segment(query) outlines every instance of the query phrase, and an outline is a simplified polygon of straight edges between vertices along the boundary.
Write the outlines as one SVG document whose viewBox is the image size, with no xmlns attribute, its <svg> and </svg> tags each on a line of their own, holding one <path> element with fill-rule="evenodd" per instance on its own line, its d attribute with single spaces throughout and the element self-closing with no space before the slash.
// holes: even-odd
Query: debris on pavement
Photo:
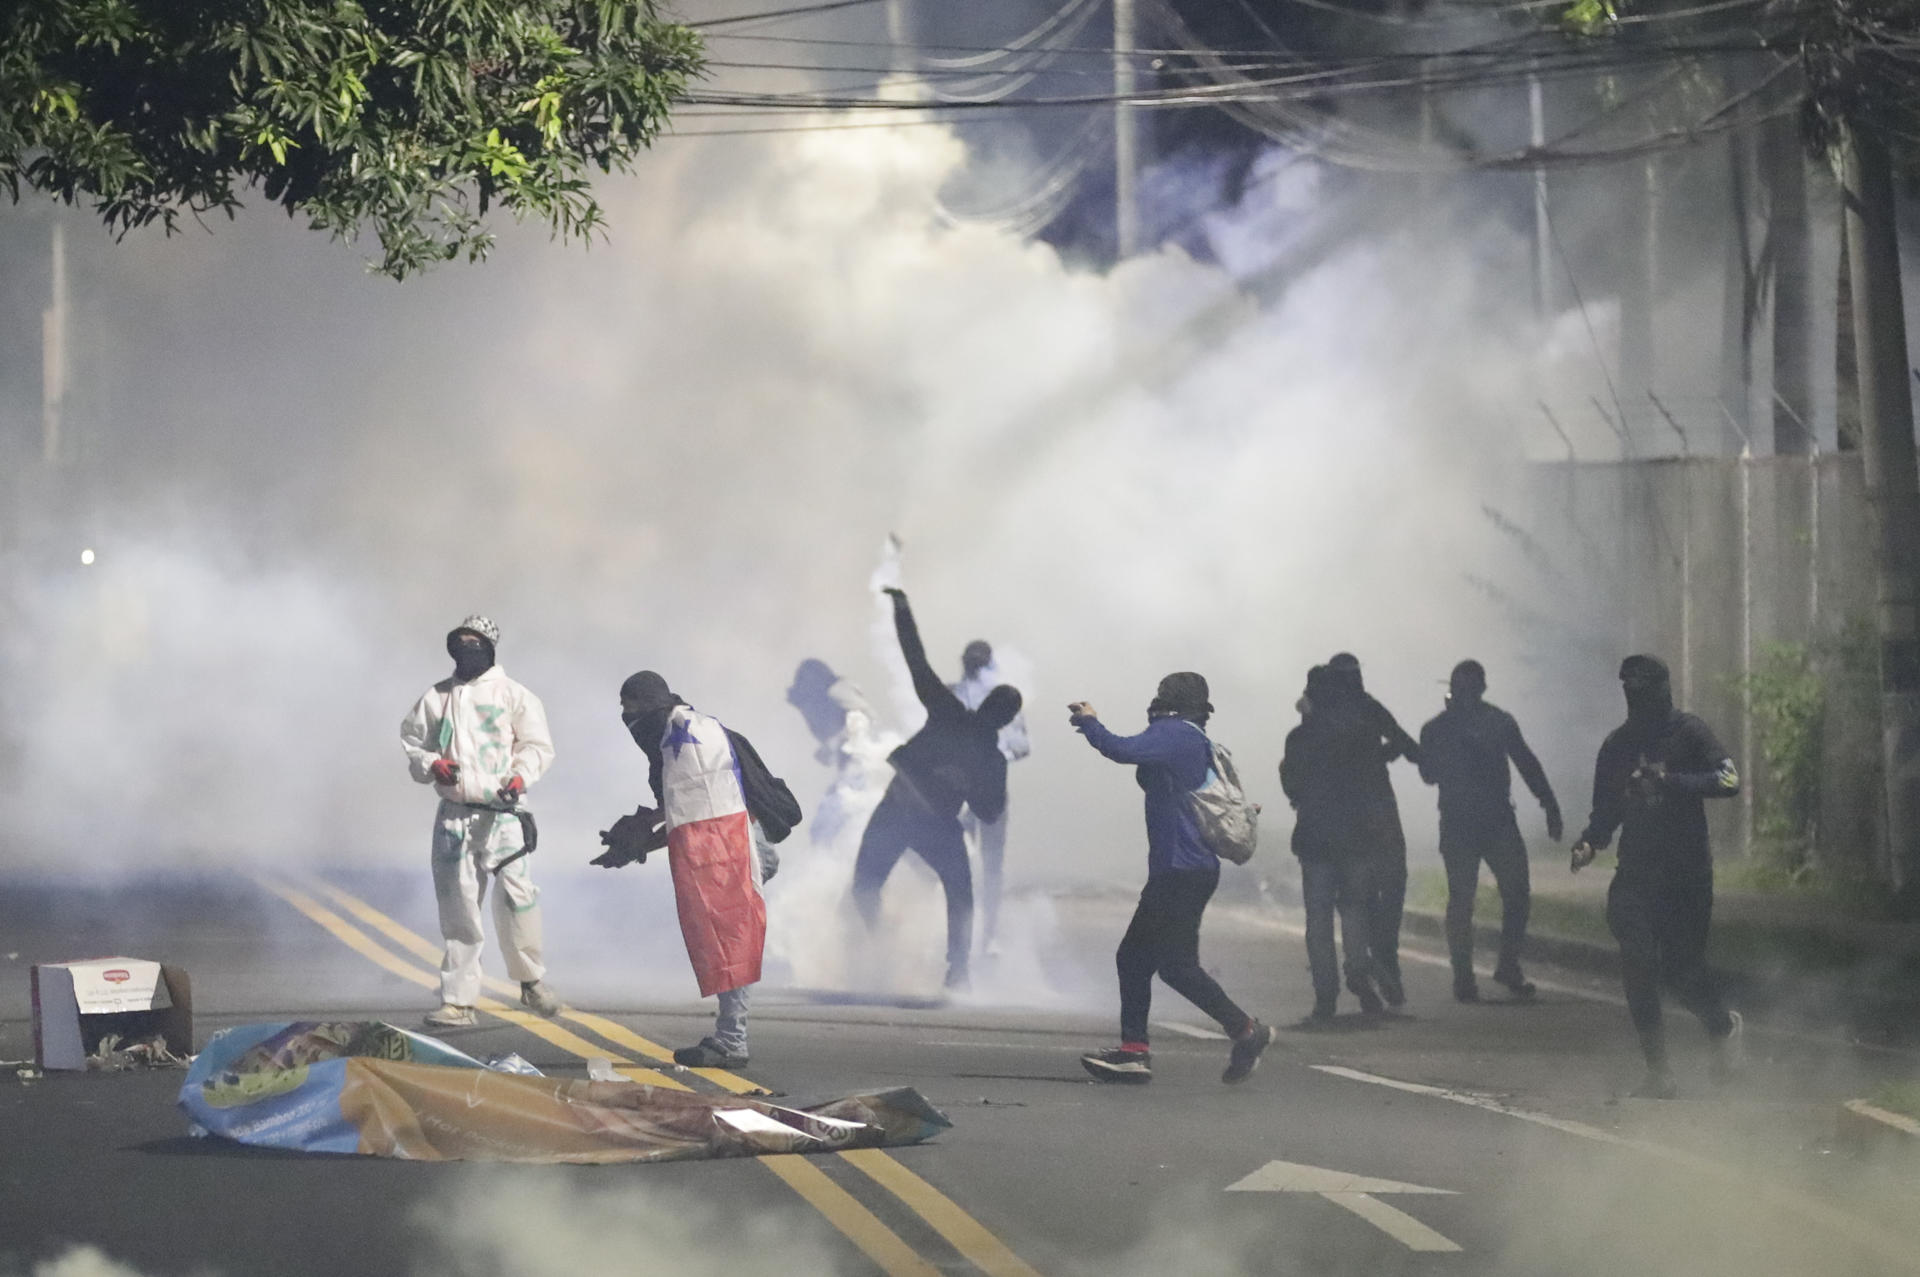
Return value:
<svg viewBox="0 0 1920 1277">
<path fill-rule="evenodd" d="M 156 1032 L 144 1038 L 129 1041 L 116 1033 L 107 1033 L 100 1040 L 95 1050 L 86 1057 L 85 1065 L 88 1071 L 117 1072 L 140 1068 L 186 1068 L 191 1062 L 191 1057 L 178 1054 L 171 1050 L 164 1035 Z"/>
<path fill-rule="evenodd" d="M 733 1095 L 709 1095 L 644 1082 L 552 1078 L 497 1071 L 433 1038 L 379 1022 L 300 1022 L 245 1025 L 217 1033 L 194 1061 L 177 1101 L 198 1135 L 215 1135 L 251 1145 L 310 1152 L 353 1153 L 418 1160 L 478 1160 L 535 1163 L 620 1163 L 817 1152 L 920 1143 L 951 1127 L 949 1120 L 912 1087 L 855 1095 L 794 1109 Z"/>
<path fill-rule="evenodd" d="M 488 1058 L 484 1065 L 487 1069 L 497 1072 L 537 1077 L 544 1076 L 541 1070 L 515 1052 L 506 1055 Z"/>
<path fill-rule="evenodd" d="M 41 1069 L 77 1071 L 132 1067 L 132 1062 L 108 1062 L 113 1048 L 102 1050 L 102 1041 L 115 1036 L 122 1043 L 146 1043 L 160 1037 L 162 1052 L 180 1060 L 193 1055 L 191 982 L 185 970 L 155 961 L 121 956 L 32 966 L 29 972 L 36 1067 Z"/>
</svg>

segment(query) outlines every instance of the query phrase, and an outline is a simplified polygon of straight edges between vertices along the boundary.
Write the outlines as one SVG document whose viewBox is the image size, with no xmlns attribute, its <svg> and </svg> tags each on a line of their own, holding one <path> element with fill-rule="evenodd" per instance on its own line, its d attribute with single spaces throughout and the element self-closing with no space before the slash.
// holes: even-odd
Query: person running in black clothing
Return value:
<svg viewBox="0 0 1920 1277">
<path fill-rule="evenodd" d="M 1363 1012 L 1374 1015 L 1384 1009 L 1374 985 L 1369 933 L 1373 848 L 1367 843 L 1364 825 L 1353 818 L 1379 755 L 1379 736 L 1351 696 L 1343 694 L 1328 666 L 1312 668 L 1300 705 L 1302 721 L 1286 738 L 1280 770 L 1281 787 L 1297 812 L 1290 845 L 1300 864 L 1306 923 L 1306 946 L 1315 999 L 1313 1010 L 1298 1027 L 1323 1028 L 1335 1018 L 1341 976 L 1333 923 L 1338 915 L 1347 986 L 1359 999 Z"/>
<path fill-rule="evenodd" d="M 1334 689 L 1344 694 L 1379 742 L 1376 754 L 1351 798 L 1352 810 L 1350 817 L 1364 845 L 1371 848 L 1371 888 L 1368 910 L 1373 973 L 1382 997 L 1389 1006 L 1399 1007 L 1406 1001 L 1399 962 L 1399 944 L 1407 882 L 1407 849 L 1387 764 L 1399 757 L 1418 764 L 1419 745 L 1402 729 L 1392 714 L 1365 689 L 1359 662 L 1351 653 L 1338 653 L 1327 662 Z"/>
<path fill-rule="evenodd" d="M 851 897 L 869 928 L 877 922 L 882 888 L 901 856 L 911 848 L 939 875 L 946 897 L 948 930 L 946 988 L 964 988 L 968 985 L 973 913 L 972 881 L 960 815 L 963 805 L 982 821 L 997 820 L 1005 807 L 1007 762 L 998 745 L 998 732 L 1018 715 L 1022 702 L 1018 690 L 1005 684 L 993 688 L 973 711 L 934 674 L 903 590 L 889 588 L 898 638 L 917 695 L 928 712 L 925 726 L 889 756 L 896 773 L 864 830 L 855 865 Z"/>
<path fill-rule="evenodd" d="M 1483 700 L 1487 678 L 1480 662 L 1465 659 L 1452 670 L 1447 708 L 1422 728 L 1419 769 L 1422 780 L 1439 788 L 1440 848 L 1448 883 L 1446 934 L 1453 970 L 1454 995 L 1460 1002 L 1475 1002 L 1479 997 L 1473 965 L 1473 913 L 1481 860 L 1491 869 L 1502 900 L 1502 924 L 1499 954 L 1493 978 L 1518 997 L 1532 997 L 1536 989 L 1524 976 L 1520 962 L 1530 904 L 1529 864 L 1511 800 L 1510 760 L 1544 810 L 1549 838 L 1557 842 L 1563 833 L 1560 808 L 1544 772 L 1511 714 Z"/>
<path fill-rule="evenodd" d="M 1243 1012 L 1199 963 L 1198 948 L 1202 915 L 1219 882 L 1219 859 L 1203 840 L 1188 795 L 1207 781 L 1213 755 L 1204 727 L 1212 712 L 1206 679 L 1193 671 L 1163 677 L 1148 708 L 1148 727 L 1138 735 L 1119 737 L 1101 723 L 1090 703 L 1069 704 L 1070 722 L 1107 759 L 1136 766 L 1135 780 L 1144 793 L 1148 848 L 1148 877 L 1132 919 L 1116 953 L 1121 1005 L 1121 1042 L 1119 1047 L 1081 1057 L 1082 1066 L 1099 1082 L 1143 1083 L 1152 1080 L 1148 1027 L 1152 980 L 1155 974 L 1221 1025 L 1232 1041 L 1223 1083 L 1244 1082 L 1275 1035 L 1273 1029 Z"/>
<path fill-rule="evenodd" d="M 1712 863 L 1704 799 L 1737 796 L 1741 783 L 1733 760 L 1703 720 L 1673 707 L 1668 669 L 1654 656 L 1629 656 L 1619 669 L 1629 715 L 1603 742 L 1596 762 L 1592 816 L 1571 854 L 1575 872 L 1591 862 L 1619 828 L 1621 835 L 1616 872 L 1608 893 L 1607 920 L 1619 946 L 1625 995 L 1648 1068 L 1635 1096 L 1665 1099 L 1676 1094 L 1663 1030 L 1660 985 L 1664 981 L 1704 1026 L 1714 1047 L 1713 1075 L 1723 1081 L 1740 1063 L 1743 1020 L 1724 1006 L 1706 958 L 1713 889 Z"/>
</svg>

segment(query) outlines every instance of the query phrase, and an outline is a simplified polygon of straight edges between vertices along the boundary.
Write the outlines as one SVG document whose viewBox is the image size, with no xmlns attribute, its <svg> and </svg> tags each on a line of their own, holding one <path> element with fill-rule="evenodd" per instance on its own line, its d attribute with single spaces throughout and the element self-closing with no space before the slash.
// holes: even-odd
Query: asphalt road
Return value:
<svg viewBox="0 0 1920 1277">
<path fill-rule="evenodd" d="M 1920 1270 L 1920 1237 L 1908 1173 L 1829 1150 L 1835 1102 L 1915 1066 L 1913 1057 L 1757 1028 L 1749 1072 L 1728 1088 L 1709 1086 L 1695 1026 L 1673 1015 L 1683 1098 L 1665 1103 L 1620 1098 L 1638 1077 L 1630 1032 L 1612 989 L 1544 968 L 1535 1004 L 1454 1005 L 1444 965 L 1412 955 L 1408 1015 L 1370 1021 L 1347 1014 L 1330 1033 L 1287 1032 L 1245 1086 L 1220 1084 L 1226 1045 L 1171 991 L 1156 989 L 1155 1080 L 1147 1087 L 1102 1087 L 1085 1080 L 1076 1055 L 1112 1041 L 1111 951 L 1130 908 L 1124 897 L 1086 896 L 1045 902 L 1048 925 L 1024 991 L 1010 994 L 987 973 L 976 996 L 942 1005 L 763 987 L 756 1003 L 748 1081 L 798 1099 L 910 1083 L 955 1123 L 938 1141 L 885 1154 L 609 1167 L 508 1167 L 284 1154 L 187 1137 L 174 1071 L 0 1079 L 0 1272 L 86 1273 L 84 1246 L 141 1274 L 472 1273 L 1155 1273 L 1870 1274 Z M 403 875 L 264 884 L 224 874 L 89 887 L 64 882 L 0 882 L 0 1059 L 32 1056 L 26 972 L 30 963 L 115 953 L 166 959 L 193 974 L 198 1036 L 248 1020 L 350 1015 L 413 1024 L 428 1005 L 434 922 L 424 884 Z M 666 981 L 622 998 L 621 964 L 667 964 L 677 943 L 654 916 L 635 919 L 632 947 L 615 955 L 577 913 L 549 919 L 556 986 L 605 1021 L 560 1021 L 559 1042 L 498 1018 L 444 1036 L 477 1056 L 516 1051 L 548 1073 L 584 1074 L 588 1053 L 645 1065 L 634 1040 L 673 1046 L 698 1038 L 711 1012 Z M 1232 993 L 1258 1015 L 1289 1023 L 1310 1004 L 1300 939 L 1285 915 L 1226 905 L 1211 913 L 1202 953 Z"/>
</svg>

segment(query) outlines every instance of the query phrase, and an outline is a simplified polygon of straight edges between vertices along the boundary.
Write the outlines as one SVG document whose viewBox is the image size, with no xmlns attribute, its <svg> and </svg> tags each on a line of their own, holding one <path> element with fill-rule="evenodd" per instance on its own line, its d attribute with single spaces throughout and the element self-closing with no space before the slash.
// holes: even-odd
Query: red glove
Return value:
<svg viewBox="0 0 1920 1277">
<path fill-rule="evenodd" d="M 509 806 L 515 805 L 524 793 L 526 788 L 524 780 L 516 774 L 510 777 L 497 791 L 497 796 L 502 803 Z"/>
<path fill-rule="evenodd" d="M 437 784 L 452 786 L 457 782 L 458 764 L 444 758 L 438 758 L 430 766 L 430 775 Z"/>
</svg>

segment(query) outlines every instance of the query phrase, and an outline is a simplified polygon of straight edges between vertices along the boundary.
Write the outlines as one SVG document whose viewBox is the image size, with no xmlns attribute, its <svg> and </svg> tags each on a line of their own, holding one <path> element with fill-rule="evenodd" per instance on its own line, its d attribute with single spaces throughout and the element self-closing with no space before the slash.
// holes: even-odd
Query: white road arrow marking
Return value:
<svg viewBox="0 0 1920 1277">
<path fill-rule="evenodd" d="M 1423 1252 L 1459 1252 L 1462 1247 L 1418 1220 L 1379 1199 L 1372 1194 L 1435 1194 L 1452 1195 L 1452 1191 L 1275 1160 L 1228 1186 L 1226 1191 L 1315 1193 L 1361 1217 L 1412 1250 Z"/>
</svg>

